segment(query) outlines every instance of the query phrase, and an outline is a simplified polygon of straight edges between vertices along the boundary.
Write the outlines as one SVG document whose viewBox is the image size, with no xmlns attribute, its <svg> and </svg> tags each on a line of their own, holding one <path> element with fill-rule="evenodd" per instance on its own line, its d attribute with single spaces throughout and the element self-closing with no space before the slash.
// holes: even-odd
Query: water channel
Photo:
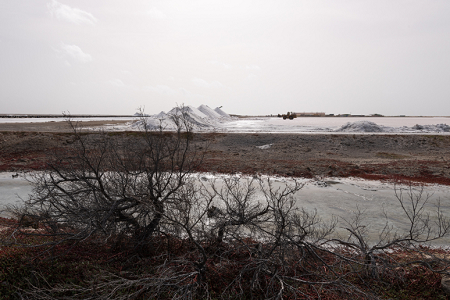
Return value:
<svg viewBox="0 0 450 300">
<path fill-rule="evenodd" d="M 408 192 L 410 187 L 406 185 L 396 185 L 388 182 L 372 181 L 354 178 L 331 178 L 311 179 L 296 178 L 299 182 L 304 183 L 304 187 L 294 195 L 297 206 L 311 212 L 315 210 L 323 220 L 329 221 L 334 217 L 339 219 L 337 234 L 344 238 L 348 232 L 344 229 L 358 211 L 362 212 L 363 222 L 368 229 L 368 240 L 374 244 L 379 238 L 379 234 L 387 224 L 395 231 L 401 232 L 407 230 L 409 225 L 407 217 L 396 196 L 401 190 L 403 198 L 408 204 L 410 200 Z M 27 199 L 32 190 L 31 184 L 22 173 L 16 178 L 12 178 L 15 173 L 5 172 L 0 174 L 0 208 L 6 205 L 20 205 L 22 200 Z M 436 206 L 440 201 L 440 209 L 445 216 L 450 218 L 450 186 L 436 185 L 423 186 L 423 198 L 430 197 L 425 207 L 430 214 L 430 220 L 435 221 Z M 295 180 L 291 178 L 275 177 L 266 178 L 262 177 L 263 181 L 268 179 L 272 181 L 275 187 L 280 187 Z M 218 185 L 230 175 L 199 174 L 199 180 L 214 179 Z M 435 245 L 446 245 L 450 243 L 450 236 L 437 241 Z M 421 191 L 421 186 L 412 186 L 411 190 L 415 196 Z M 240 180 L 247 180 L 243 176 Z"/>
</svg>

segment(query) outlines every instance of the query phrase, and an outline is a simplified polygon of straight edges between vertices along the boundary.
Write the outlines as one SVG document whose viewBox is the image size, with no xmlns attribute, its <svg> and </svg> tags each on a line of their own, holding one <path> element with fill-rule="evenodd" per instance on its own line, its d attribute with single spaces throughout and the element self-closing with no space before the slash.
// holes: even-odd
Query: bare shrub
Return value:
<svg viewBox="0 0 450 300">
<path fill-rule="evenodd" d="M 136 135 L 125 136 L 121 139 L 112 137 L 107 133 L 103 133 L 87 135 L 75 124 L 69 121 L 76 141 L 68 152 L 55 152 L 51 157 L 47 171 L 35 173 L 31 179 L 34 184 L 33 194 L 23 207 L 14 209 L 15 215 L 27 215 L 30 210 L 36 215 L 44 215 L 58 224 L 62 224 L 68 230 L 58 233 L 59 238 L 54 243 L 70 240 L 79 242 L 93 235 L 101 236 L 106 240 L 112 237 L 127 236 L 137 248 L 143 250 L 149 242 L 150 237 L 157 232 L 168 204 L 178 198 L 179 191 L 189 182 L 188 175 L 200 165 L 203 156 L 191 144 L 192 139 L 189 124 L 185 122 L 183 114 L 173 115 L 178 125 L 178 132 L 165 133 L 161 125 L 157 130 L 149 130 L 142 118 L 142 132 Z"/>
</svg>

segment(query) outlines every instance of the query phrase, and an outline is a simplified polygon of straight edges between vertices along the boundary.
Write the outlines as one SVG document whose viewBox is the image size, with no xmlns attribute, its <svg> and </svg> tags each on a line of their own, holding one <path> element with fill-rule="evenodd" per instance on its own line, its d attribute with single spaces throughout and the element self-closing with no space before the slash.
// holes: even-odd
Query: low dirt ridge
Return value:
<svg viewBox="0 0 450 300">
<path fill-rule="evenodd" d="M 318 177 L 325 176 L 352 176 L 370 179 L 413 180 L 428 183 L 450 184 L 450 136 L 426 135 L 365 135 L 319 134 L 259 134 L 205 133 L 194 135 L 194 143 L 200 144 L 209 141 L 203 166 L 199 171 L 230 173 L 240 172 L 249 174 L 256 173 L 286 176 Z M 44 168 L 49 154 L 60 149 L 72 147 L 74 136 L 69 132 L 32 132 L 2 131 L 0 135 L 0 171 L 38 170 Z M 136 132 L 109 133 L 113 138 L 132 137 Z M 93 140 L 99 133 L 87 133 Z"/>
</svg>

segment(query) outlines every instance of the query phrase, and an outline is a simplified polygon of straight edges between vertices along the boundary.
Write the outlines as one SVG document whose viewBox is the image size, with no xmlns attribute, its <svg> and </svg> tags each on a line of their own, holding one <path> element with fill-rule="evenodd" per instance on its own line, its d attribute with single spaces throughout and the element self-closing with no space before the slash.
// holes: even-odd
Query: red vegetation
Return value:
<svg viewBox="0 0 450 300">
<path fill-rule="evenodd" d="M 67 243 L 58 245 L 50 252 L 42 252 L 43 248 L 19 248 L 12 246 L 2 246 L 0 253 L 0 278 L 3 282 L 0 288 L 0 297 L 7 297 L 14 294 L 17 288 L 28 289 L 31 283 L 35 286 L 51 286 L 61 284 L 74 284 L 88 288 L 95 283 L 95 277 L 107 272 L 121 278 L 133 280 L 141 276 L 149 279 L 158 278 L 158 266 L 163 265 L 175 272 L 189 273 L 196 271 L 192 262 L 196 262 L 197 255 L 189 241 L 167 236 L 156 236 L 145 256 L 138 258 L 125 242 L 112 239 L 106 244 L 98 242 L 95 237 L 78 244 Z M 315 256 L 307 260 L 286 262 L 269 266 L 277 274 L 311 282 L 321 281 L 322 276 L 329 278 L 345 275 L 346 280 L 362 292 L 355 294 L 339 285 L 339 282 L 327 284 L 306 284 L 291 282 L 295 290 L 286 290 L 284 299 L 298 298 L 325 299 L 369 299 L 375 295 L 382 298 L 409 299 L 446 299 L 440 287 L 441 276 L 420 265 L 415 264 L 384 270 L 380 279 L 364 277 L 356 273 L 353 266 L 337 261 L 338 257 L 327 251 L 316 251 Z M 206 278 L 211 298 L 225 296 L 243 298 L 264 298 L 263 292 L 267 287 L 280 288 L 270 276 L 257 272 L 261 259 L 248 251 L 249 247 L 225 243 L 220 245 L 204 246 L 210 257 L 206 264 Z M 414 261 L 416 255 L 401 249 L 394 250 L 383 259 L 400 262 Z M 36 244 L 48 241 L 44 237 L 35 237 L 18 233 L 16 237 L 20 243 Z M 193 285 L 199 279 L 194 276 L 179 282 L 179 285 Z M 449 253 L 441 249 L 424 248 L 427 253 Z M 341 249 L 340 256 L 354 255 L 345 249 Z M 328 269 L 325 265 L 332 266 L 340 263 L 340 269 Z M 257 242 L 248 238 L 244 243 L 249 246 Z M 2 218 L 0 222 L 13 224 L 15 221 Z M 253 287 L 257 275 L 259 288 Z M 142 297 L 136 299 L 145 299 L 145 291 Z"/>
</svg>

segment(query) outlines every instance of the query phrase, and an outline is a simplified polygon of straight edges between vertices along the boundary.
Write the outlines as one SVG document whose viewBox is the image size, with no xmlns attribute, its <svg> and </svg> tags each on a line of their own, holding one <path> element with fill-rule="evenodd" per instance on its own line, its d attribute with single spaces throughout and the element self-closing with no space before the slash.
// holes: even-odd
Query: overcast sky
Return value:
<svg viewBox="0 0 450 300">
<path fill-rule="evenodd" d="M 288 111 L 365 114 L 381 113 L 387 115 L 450 115 L 450 0 L 395 1 L 389 0 L 365 1 L 316 1 L 286 0 L 266 1 L 228 0 L 224 1 L 204 0 L 125 1 L 113 0 L 0 0 L 0 113 L 42 113 L 133 114 L 139 106 L 149 114 L 167 111 L 177 104 L 222 106 L 225 112 L 237 114 L 274 114 Z"/>
</svg>

